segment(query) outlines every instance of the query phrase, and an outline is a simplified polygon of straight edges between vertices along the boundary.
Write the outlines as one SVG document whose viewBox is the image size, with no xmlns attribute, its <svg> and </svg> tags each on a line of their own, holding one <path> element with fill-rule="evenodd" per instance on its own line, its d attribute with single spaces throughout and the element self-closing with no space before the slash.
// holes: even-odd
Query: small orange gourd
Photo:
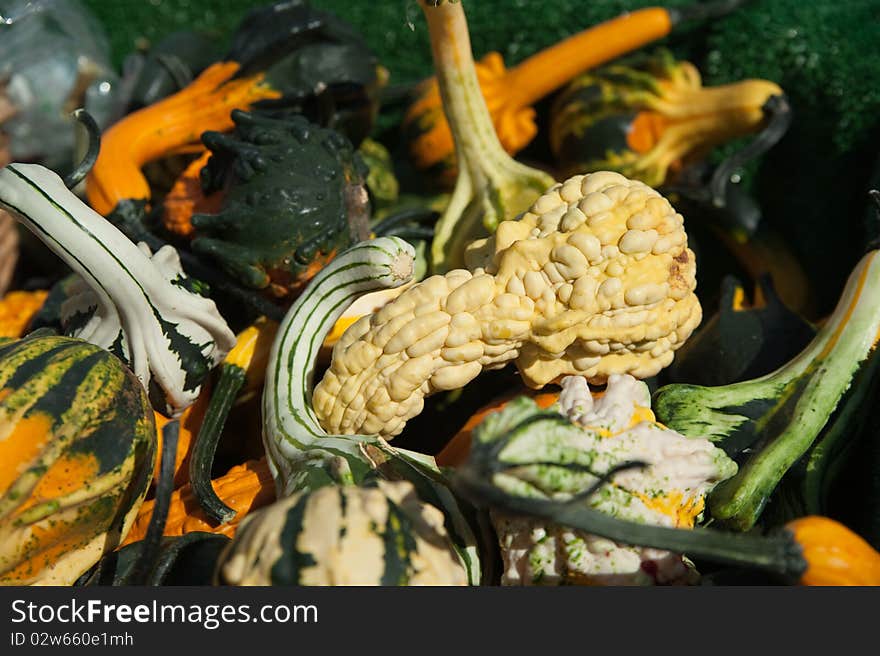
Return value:
<svg viewBox="0 0 880 656">
<path fill-rule="evenodd" d="M 194 234 L 194 228 L 191 221 L 192 214 L 217 214 L 221 209 L 222 195 L 219 191 L 206 195 L 203 192 L 200 179 L 200 172 L 213 154 L 206 149 L 204 153 L 186 167 L 163 200 L 163 224 L 166 230 L 173 234 L 189 238 Z"/>
<path fill-rule="evenodd" d="M 220 524 L 210 519 L 201 507 L 189 483 L 173 492 L 164 532 L 165 536 L 177 536 L 196 531 L 215 533 L 233 537 L 241 521 L 248 513 L 271 503 L 276 497 L 275 486 L 266 459 L 248 461 L 231 469 L 223 476 L 213 480 L 212 485 L 219 498 L 236 512 L 232 521 Z M 124 544 L 141 540 L 145 537 L 155 502 L 151 500 L 143 503 Z"/>
<path fill-rule="evenodd" d="M 800 584 L 810 586 L 880 586 L 880 555 L 868 542 L 839 522 L 823 516 L 808 516 L 789 522 L 786 526 L 794 535 L 796 541 L 802 546 L 803 556 L 809 565 L 800 580 Z"/>
<path fill-rule="evenodd" d="M 0 338 L 18 338 L 22 336 L 32 318 L 42 307 L 48 295 L 48 291 L 44 290 L 34 291 L 13 291 L 6 294 L 0 300 Z"/>
</svg>

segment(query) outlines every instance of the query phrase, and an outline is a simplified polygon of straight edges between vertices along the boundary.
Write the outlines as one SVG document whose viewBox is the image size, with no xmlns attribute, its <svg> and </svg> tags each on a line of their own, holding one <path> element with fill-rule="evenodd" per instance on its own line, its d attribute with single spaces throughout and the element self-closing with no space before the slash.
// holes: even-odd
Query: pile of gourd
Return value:
<svg viewBox="0 0 880 656">
<path fill-rule="evenodd" d="M 452 0 L 418 0 L 429 31 L 436 75 L 411 89 L 397 90 L 362 38 L 340 17 L 291 1 L 254 9 L 241 23 L 223 57 L 213 61 L 156 43 L 134 83 L 125 111 L 102 130 L 86 111 L 75 112 L 89 137 L 80 162 L 62 177 L 39 163 L 9 162 L 0 172 L 0 459 L 0 584 L 167 585 L 879 584 L 880 553 L 840 521 L 837 481 L 873 431 L 868 411 L 878 381 L 874 348 L 880 332 L 880 266 L 872 244 L 854 267 L 834 312 L 816 324 L 803 318 L 802 272 L 784 246 L 759 233 L 760 207 L 734 183 L 740 167 L 774 147 L 788 127 L 791 108 L 777 83 L 754 79 L 706 88 L 695 65 L 645 47 L 673 32 L 736 9 L 737 2 L 704 2 L 680 9 L 642 9 L 585 30 L 507 70 L 496 52 L 474 63 L 463 3 Z M 398 116 L 392 131 L 375 128 L 382 117 Z"/>
</svg>

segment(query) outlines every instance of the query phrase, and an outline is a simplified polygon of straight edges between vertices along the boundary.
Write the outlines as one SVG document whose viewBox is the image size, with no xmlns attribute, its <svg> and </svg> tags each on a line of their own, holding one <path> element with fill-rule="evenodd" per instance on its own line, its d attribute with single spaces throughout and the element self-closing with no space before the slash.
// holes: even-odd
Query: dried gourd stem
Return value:
<svg viewBox="0 0 880 656">
<path fill-rule="evenodd" d="M 81 161 L 64 179 L 64 184 L 68 189 L 72 189 L 80 183 L 92 169 L 99 155 L 101 142 L 100 135 L 100 129 L 92 116 L 82 108 L 74 111 L 72 116 L 86 128 L 88 135 L 88 145 L 87 150 Z"/>
<path fill-rule="evenodd" d="M 174 488 L 174 471 L 180 426 L 178 421 L 172 421 L 165 426 L 162 433 L 162 450 L 159 479 L 155 494 L 155 501 L 151 518 L 145 537 L 141 544 L 141 550 L 137 560 L 125 582 L 125 585 L 146 585 L 150 580 L 159 556 L 162 538 Z"/>
</svg>

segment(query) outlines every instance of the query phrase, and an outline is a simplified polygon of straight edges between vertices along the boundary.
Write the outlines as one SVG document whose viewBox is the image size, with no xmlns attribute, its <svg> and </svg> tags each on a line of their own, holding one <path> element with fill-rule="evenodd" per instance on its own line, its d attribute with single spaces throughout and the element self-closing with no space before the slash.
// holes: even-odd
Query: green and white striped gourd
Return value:
<svg viewBox="0 0 880 656">
<path fill-rule="evenodd" d="M 279 498 L 304 489 L 330 483 L 355 483 L 370 469 L 362 447 L 363 441 L 374 441 L 368 436 L 329 436 L 320 425 L 312 408 L 311 391 L 315 363 L 325 336 L 354 300 L 371 291 L 399 286 L 408 282 L 412 274 L 415 254 L 412 246 L 401 239 L 392 237 L 362 242 L 348 249 L 317 274 L 291 307 L 279 327 L 269 355 L 263 396 L 264 442 L 271 471 L 275 479 Z M 327 466 L 331 461 L 338 472 L 332 476 Z"/>
<path fill-rule="evenodd" d="M 467 571 L 470 583 L 479 582 L 480 570 L 475 538 L 458 502 L 452 494 L 432 457 L 393 448 L 377 435 L 328 435 L 320 425 L 312 408 L 311 395 L 315 363 L 324 338 L 347 308 L 359 297 L 371 291 L 399 286 L 407 282 L 412 275 L 415 252 L 411 245 L 397 237 L 384 237 L 354 245 L 338 256 L 316 275 L 291 307 L 280 325 L 270 353 L 263 396 L 263 439 L 270 468 L 275 479 L 279 499 L 327 485 L 360 485 L 381 472 L 384 477 L 404 478 L 414 485 L 421 500 L 443 510 L 446 519 L 445 526 Z"/>
<path fill-rule="evenodd" d="M 142 385 L 115 355 L 77 338 L 35 335 L 0 346 L 0 585 L 71 585 L 81 574 L 124 541 L 152 479 L 156 446 L 154 415 Z"/>
<path fill-rule="evenodd" d="M 323 486 L 313 491 L 296 493 L 248 516 L 219 558 L 216 574 L 219 583 L 231 585 L 382 585 L 467 585 L 467 573 L 445 532 L 443 512 L 421 501 L 408 481 L 387 481 L 379 480 L 360 486 Z"/>
<path fill-rule="evenodd" d="M 144 244 L 136 246 L 121 232 L 72 193 L 55 173 L 39 165 L 14 163 L 0 169 L 0 206 L 8 210 L 81 276 L 87 287 L 68 301 L 62 309 L 67 333 L 109 350 L 127 361 L 146 389 L 153 379 L 164 393 L 168 413 L 176 416 L 196 400 L 204 378 L 235 344 L 235 337 L 212 300 L 193 292 L 182 270 L 177 251 L 168 245 L 152 255 Z"/>
</svg>

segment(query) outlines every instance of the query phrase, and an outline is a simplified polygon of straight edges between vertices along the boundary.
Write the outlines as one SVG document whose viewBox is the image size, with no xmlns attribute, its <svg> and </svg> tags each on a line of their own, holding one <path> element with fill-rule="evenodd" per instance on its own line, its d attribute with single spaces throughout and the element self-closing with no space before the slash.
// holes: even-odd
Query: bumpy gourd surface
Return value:
<svg viewBox="0 0 880 656">
<path fill-rule="evenodd" d="M 231 113 L 236 127 L 233 135 L 207 131 L 202 138 L 213 154 L 202 174 L 203 188 L 209 193 L 225 188 L 221 211 L 216 214 L 197 214 L 192 217 L 195 234 L 192 250 L 214 258 L 226 271 L 246 285 L 261 289 L 270 287 L 275 295 L 284 296 L 313 276 L 313 268 L 358 239 L 349 224 L 350 215 L 361 211 L 368 199 L 363 184 L 367 170 L 349 141 L 337 132 L 319 127 L 300 116 L 278 119 L 237 111 Z"/>
<path fill-rule="evenodd" d="M 456 270 L 426 279 L 377 312 L 354 323 L 335 346 L 329 370 L 313 392 L 314 409 L 324 429 L 337 434 L 377 433 L 387 437 L 401 433 L 407 420 L 421 412 L 425 395 L 464 386 L 485 369 L 498 368 L 514 360 L 528 386 L 539 387 L 564 375 L 580 375 L 600 384 L 611 374 L 628 373 L 638 378 L 650 377 L 672 362 L 673 354 L 701 321 L 701 309 L 695 293 L 695 256 L 688 246 L 682 218 L 656 190 L 611 171 L 573 177 L 547 190 L 520 219 L 501 222 L 495 236 L 470 246 L 467 259 L 475 265 L 472 270 Z"/>
<path fill-rule="evenodd" d="M 497 451 L 498 468 L 492 483 L 517 495 L 567 499 L 597 484 L 599 476 L 628 461 L 646 462 L 646 467 L 621 471 L 583 502 L 605 514 L 645 524 L 691 529 L 703 510 L 706 493 L 736 472 L 736 464 L 707 439 L 688 438 L 657 423 L 650 408 L 650 393 L 646 384 L 627 375 L 613 375 L 602 397 L 593 399 L 584 377 L 565 377 L 556 410 L 571 422 L 559 424 L 541 414 L 533 401 L 520 397 L 495 416 L 490 415 L 477 430 L 477 452 Z M 694 582 L 700 577 L 679 554 L 652 548 L 622 544 L 583 531 L 533 517 L 491 511 L 491 515 L 503 559 L 502 584 L 657 584 Z M 565 465 L 579 465 L 582 469 L 568 469 Z"/>
</svg>

